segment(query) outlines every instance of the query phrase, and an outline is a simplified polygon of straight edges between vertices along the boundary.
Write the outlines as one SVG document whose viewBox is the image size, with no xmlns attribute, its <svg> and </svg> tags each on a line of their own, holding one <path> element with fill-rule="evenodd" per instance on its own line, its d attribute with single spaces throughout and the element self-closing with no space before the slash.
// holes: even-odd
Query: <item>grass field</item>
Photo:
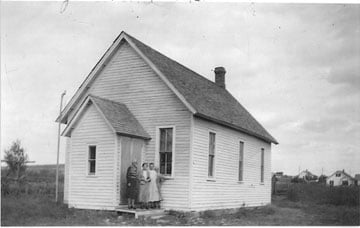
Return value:
<svg viewBox="0 0 360 228">
<path fill-rule="evenodd" d="M 325 186 L 300 184 L 293 185 L 287 196 L 274 196 L 271 205 L 252 209 L 239 209 L 236 213 L 232 214 L 218 215 L 212 211 L 208 211 L 196 217 L 185 213 L 173 212 L 159 219 L 145 218 L 134 219 L 133 217 L 123 216 L 119 217 L 116 212 L 90 210 L 70 209 L 64 204 L 54 202 L 53 180 L 49 179 L 48 188 L 53 188 L 43 193 L 39 194 L 35 186 L 32 192 L 22 192 L 15 194 L 2 195 L 1 206 L 1 226 L 39 226 L 46 225 L 69 226 L 74 225 L 81 226 L 100 225 L 104 226 L 109 225 L 125 226 L 130 225 L 232 225 L 304 225 L 360 225 L 359 219 L 360 215 L 359 209 L 359 188 L 337 188 L 330 189 Z M 54 175 L 53 171 L 45 172 L 50 178 Z M 43 176 L 38 178 L 42 180 L 44 180 Z M 36 177 L 31 180 L 36 182 Z"/>
</svg>

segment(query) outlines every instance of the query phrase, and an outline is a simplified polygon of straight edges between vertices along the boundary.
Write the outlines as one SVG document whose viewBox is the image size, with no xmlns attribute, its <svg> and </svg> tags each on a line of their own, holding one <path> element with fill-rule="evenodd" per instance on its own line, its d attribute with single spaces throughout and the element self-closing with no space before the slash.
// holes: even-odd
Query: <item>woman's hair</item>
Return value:
<svg viewBox="0 0 360 228">
<path fill-rule="evenodd" d="M 146 165 L 148 165 L 148 163 L 143 163 L 142 166 L 143 167 Z"/>
</svg>

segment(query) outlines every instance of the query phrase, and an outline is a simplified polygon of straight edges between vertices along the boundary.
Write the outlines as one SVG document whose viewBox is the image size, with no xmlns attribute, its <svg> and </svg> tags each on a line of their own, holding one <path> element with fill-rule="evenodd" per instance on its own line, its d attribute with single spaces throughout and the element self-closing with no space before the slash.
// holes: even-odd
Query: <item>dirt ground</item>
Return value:
<svg viewBox="0 0 360 228">
<path fill-rule="evenodd" d="M 89 225 L 114 226 L 127 226 L 136 225 L 159 226 L 208 225 L 215 226 L 222 225 L 233 226 L 254 225 L 258 226 L 267 225 L 279 225 L 294 226 L 299 225 L 303 226 L 308 225 L 359 225 L 359 207 L 348 207 L 325 205 L 312 205 L 289 201 L 284 197 L 274 197 L 271 205 L 254 209 L 242 209 L 234 214 L 217 215 L 210 211 L 196 217 L 183 213 L 173 212 L 168 215 L 161 217 L 158 216 L 135 219 L 131 216 L 123 215 L 119 216 L 116 212 L 111 212 L 88 210 L 69 209 L 64 204 L 56 204 L 50 199 L 13 198 L 3 197 L 2 200 L 1 221 L 1 225 L 6 226 L 47 226 L 51 225 L 66 226 L 76 225 L 80 226 Z"/>
</svg>

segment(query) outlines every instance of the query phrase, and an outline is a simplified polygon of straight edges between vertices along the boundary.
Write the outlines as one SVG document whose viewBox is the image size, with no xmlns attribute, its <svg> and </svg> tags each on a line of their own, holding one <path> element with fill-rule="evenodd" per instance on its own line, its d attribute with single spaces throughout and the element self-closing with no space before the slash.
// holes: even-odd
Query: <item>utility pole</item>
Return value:
<svg viewBox="0 0 360 228">
<path fill-rule="evenodd" d="M 60 118 L 58 126 L 58 132 L 57 149 L 57 157 L 56 174 L 56 190 L 55 201 L 58 202 L 58 198 L 59 178 L 59 159 L 60 143 L 60 139 L 61 121 L 61 113 L 62 109 L 63 97 L 65 96 L 66 92 L 65 90 L 61 95 L 60 107 L 59 116 Z"/>
</svg>

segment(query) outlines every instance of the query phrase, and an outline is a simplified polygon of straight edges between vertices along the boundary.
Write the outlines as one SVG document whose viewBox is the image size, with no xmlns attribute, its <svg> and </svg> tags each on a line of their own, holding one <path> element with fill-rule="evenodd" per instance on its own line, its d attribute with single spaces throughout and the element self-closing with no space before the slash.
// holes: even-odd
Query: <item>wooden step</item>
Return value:
<svg viewBox="0 0 360 228">
<path fill-rule="evenodd" d="M 133 209 L 128 209 L 128 207 L 126 206 L 121 205 L 115 208 L 115 209 L 118 213 L 125 214 L 132 214 L 134 215 L 136 219 L 140 216 L 149 216 L 164 215 L 169 214 L 163 209 L 147 209 L 149 210 L 144 209 L 140 209 L 140 208 L 135 210 Z"/>
</svg>

